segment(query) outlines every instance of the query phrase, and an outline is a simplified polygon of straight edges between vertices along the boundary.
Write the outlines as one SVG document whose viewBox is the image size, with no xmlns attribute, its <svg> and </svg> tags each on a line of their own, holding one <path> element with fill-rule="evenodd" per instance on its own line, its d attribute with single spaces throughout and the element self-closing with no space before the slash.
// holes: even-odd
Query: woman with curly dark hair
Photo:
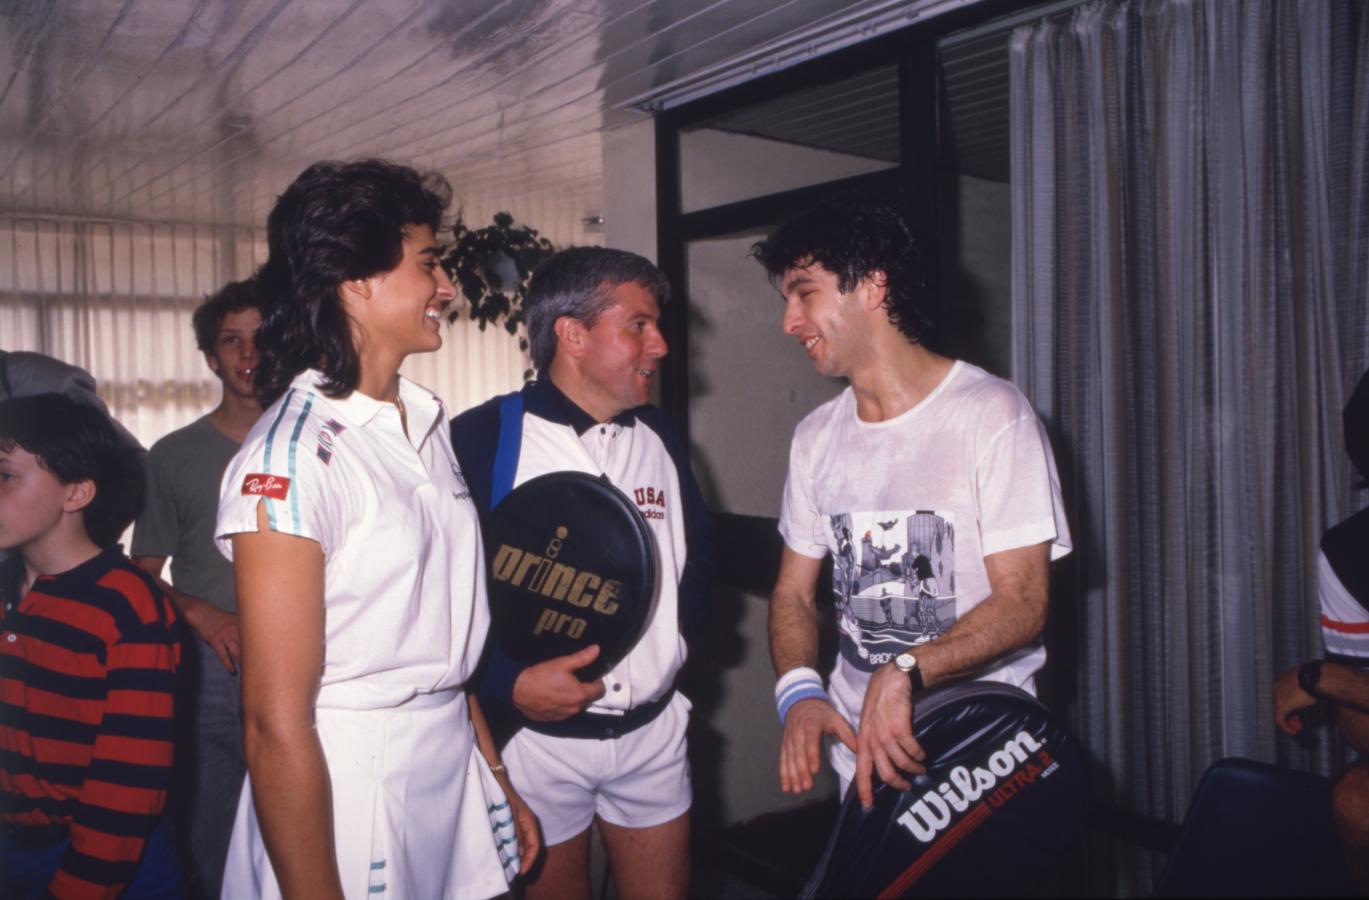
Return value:
<svg viewBox="0 0 1369 900">
<path fill-rule="evenodd" d="M 489 620 L 477 518 L 450 445 L 447 412 L 438 398 L 397 373 L 407 355 L 439 349 L 444 309 L 457 295 L 440 262 L 435 236 L 451 193 L 445 179 L 381 161 L 313 164 L 280 196 L 268 220 L 269 257 L 258 276 L 263 297 L 254 388 L 266 409 L 224 475 L 216 534 L 234 564 L 240 620 L 245 743 L 249 774 L 237 815 L 224 880 L 225 897 L 483 897 L 504 893 L 518 865 L 520 842 L 525 869 L 537 851 L 536 821 L 510 786 L 476 701 L 462 689 L 478 662 Z"/>
</svg>

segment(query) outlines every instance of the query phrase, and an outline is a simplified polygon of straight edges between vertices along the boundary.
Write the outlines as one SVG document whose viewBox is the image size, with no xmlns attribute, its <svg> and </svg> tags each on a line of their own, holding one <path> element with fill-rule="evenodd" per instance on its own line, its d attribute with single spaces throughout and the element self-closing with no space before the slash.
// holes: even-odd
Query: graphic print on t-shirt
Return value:
<svg viewBox="0 0 1369 900">
<path fill-rule="evenodd" d="M 955 532 L 950 512 L 918 511 L 873 511 L 836 514 L 829 517 L 834 549 L 833 587 L 839 626 L 839 651 L 848 663 L 863 671 L 873 671 L 910 646 L 924 643 L 944 633 L 956 619 L 954 557 Z"/>
</svg>

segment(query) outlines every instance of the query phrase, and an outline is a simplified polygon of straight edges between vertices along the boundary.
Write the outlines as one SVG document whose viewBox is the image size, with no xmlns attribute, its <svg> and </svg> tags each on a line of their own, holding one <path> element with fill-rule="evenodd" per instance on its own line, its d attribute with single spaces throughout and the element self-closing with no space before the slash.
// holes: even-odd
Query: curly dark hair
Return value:
<svg viewBox="0 0 1369 900">
<path fill-rule="evenodd" d="M 253 381 L 254 392 L 264 407 L 274 402 L 302 370 L 317 366 L 325 376 L 323 391 L 331 396 L 343 396 L 356 389 L 360 376 L 360 362 L 338 290 L 345 281 L 365 278 L 394 269 L 402 261 L 405 227 L 428 225 L 437 235 L 453 191 L 444 177 L 375 158 L 347 163 L 329 161 L 312 164 L 279 197 L 268 218 L 268 260 L 257 273 L 262 323 L 257 339 L 259 358 Z"/>
<path fill-rule="evenodd" d="M 247 309 L 260 309 L 255 278 L 250 278 L 242 281 L 230 282 L 217 292 L 209 296 L 198 306 L 193 314 L 192 321 L 198 348 L 202 353 L 212 354 L 224 319 L 228 314 Z"/>
<path fill-rule="evenodd" d="M 750 254 L 764 266 L 776 287 L 789 269 L 817 264 L 837 276 L 839 291 L 851 292 L 863 277 L 877 271 L 886 274 L 888 291 L 884 306 L 890 320 L 910 342 L 929 346 L 935 339 L 940 271 L 935 241 L 913 230 L 896 204 L 867 194 L 844 193 L 822 202 L 781 225 L 769 237 L 753 245 Z"/>
<path fill-rule="evenodd" d="M 652 262 L 637 254 L 613 248 L 586 246 L 560 251 L 542 263 L 531 276 L 524 305 L 529 337 L 529 346 L 535 368 L 543 373 L 549 368 L 555 355 L 557 340 L 554 330 L 556 321 L 563 316 L 570 316 L 592 329 L 599 316 L 611 305 L 613 290 L 621 284 L 634 283 L 649 291 L 660 306 L 664 306 L 670 299 L 670 286 L 663 273 Z"/>
<path fill-rule="evenodd" d="M 82 511 L 84 528 L 92 542 L 103 549 L 114 544 L 142 510 L 146 477 L 142 451 L 122 440 L 109 418 L 99 409 L 60 394 L 50 393 L 11 398 L 0 403 L 0 451 L 11 452 L 17 446 L 36 457 L 40 465 L 64 485 L 89 479 L 95 483 L 95 496 Z"/>
</svg>

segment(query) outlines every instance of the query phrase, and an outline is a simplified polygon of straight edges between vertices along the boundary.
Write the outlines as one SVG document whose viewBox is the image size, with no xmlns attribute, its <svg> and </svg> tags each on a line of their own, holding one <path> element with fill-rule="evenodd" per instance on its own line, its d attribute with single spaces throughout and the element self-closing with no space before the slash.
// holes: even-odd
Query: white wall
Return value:
<svg viewBox="0 0 1369 900">
<path fill-rule="evenodd" d="M 890 168 L 893 163 L 731 132 L 705 128 L 682 132 L 680 142 L 682 210 L 688 212 L 818 183 Z"/>
<path fill-rule="evenodd" d="M 690 313 L 690 427 L 697 474 L 715 508 L 736 513 L 773 517 L 778 514 L 792 432 L 802 416 L 843 389 L 844 382 L 818 376 L 797 341 L 781 332 L 783 302 L 759 264 L 748 256 L 751 245 L 766 233 L 759 231 L 691 243 L 687 249 Z"/>
<path fill-rule="evenodd" d="M 605 245 L 634 252 L 654 261 L 657 257 L 655 138 L 655 122 L 648 119 L 606 133 L 604 137 L 603 192 Z"/>
<path fill-rule="evenodd" d="M 696 470 L 715 509 L 760 516 L 777 516 L 789 443 L 795 425 L 807 412 L 836 394 L 843 385 L 817 375 L 796 342 L 781 331 L 782 302 L 760 265 L 748 256 L 752 244 L 766 233 L 761 231 L 690 243 L 686 256 L 690 309 L 690 423 Z M 681 193 L 685 209 L 697 209 L 886 167 L 887 163 L 760 138 L 704 129 L 681 136 Z"/>
<path fill-rule="evenodd" d="M 942 198 L 943 284 L 943 331 L 947 340 L 946 352 L 981 366 L 1002 377 L 1010 377 L 1012 316 L 1011 309 L 1011 193 L 1009 184 L 965 176 L 946 179 Z"/>
</svg>

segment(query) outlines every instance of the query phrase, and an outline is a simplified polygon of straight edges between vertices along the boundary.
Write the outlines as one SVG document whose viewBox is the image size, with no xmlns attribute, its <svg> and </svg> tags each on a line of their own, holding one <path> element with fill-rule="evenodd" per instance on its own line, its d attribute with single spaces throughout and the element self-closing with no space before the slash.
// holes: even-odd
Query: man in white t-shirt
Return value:
<svg viewBox="0 0 1369 900">
<path fill-rule="evenodd" d="M 849 388 L 808 415 L 795 430 L 780 519 L 784 550 L 770 611 L 771 651 L 777 674 L 776 700 L 784 730 L 780 761 L 781 787 L 796 795 L 813 787 L 823 734 L 836 736 L 830 757 L 845 790 L 854 779 L 863 806 L 872 805 L 872 772 L 901 790 L 911 786 L 904 773 L 923 773 L 925 756 L 910 728 L 914 702 L 925 687 L 963 678 L 993 679 L 1034 692 L 1034 676 L 1046 657 L 1040 637 L 1046 619 L 1049 563 L 1071 549 L 1056 470 L 1044 428 L 1016 387 L 970 364 L 929 351 L 937 292 L 937 264 L 930 246 L 912 233 L 896 208 L 874 199 L 848 196 L 831 200 L 787 223 L 752 249 L 785 299 L 783 330 L 795 338 L 821 374 L 849 379 Z M 826 688 L 817 670 L 817 599 L 820 560 L 830 552 L 838 555 L 833 587 L 839 623 L 838 658 Z"/>
</svg>

